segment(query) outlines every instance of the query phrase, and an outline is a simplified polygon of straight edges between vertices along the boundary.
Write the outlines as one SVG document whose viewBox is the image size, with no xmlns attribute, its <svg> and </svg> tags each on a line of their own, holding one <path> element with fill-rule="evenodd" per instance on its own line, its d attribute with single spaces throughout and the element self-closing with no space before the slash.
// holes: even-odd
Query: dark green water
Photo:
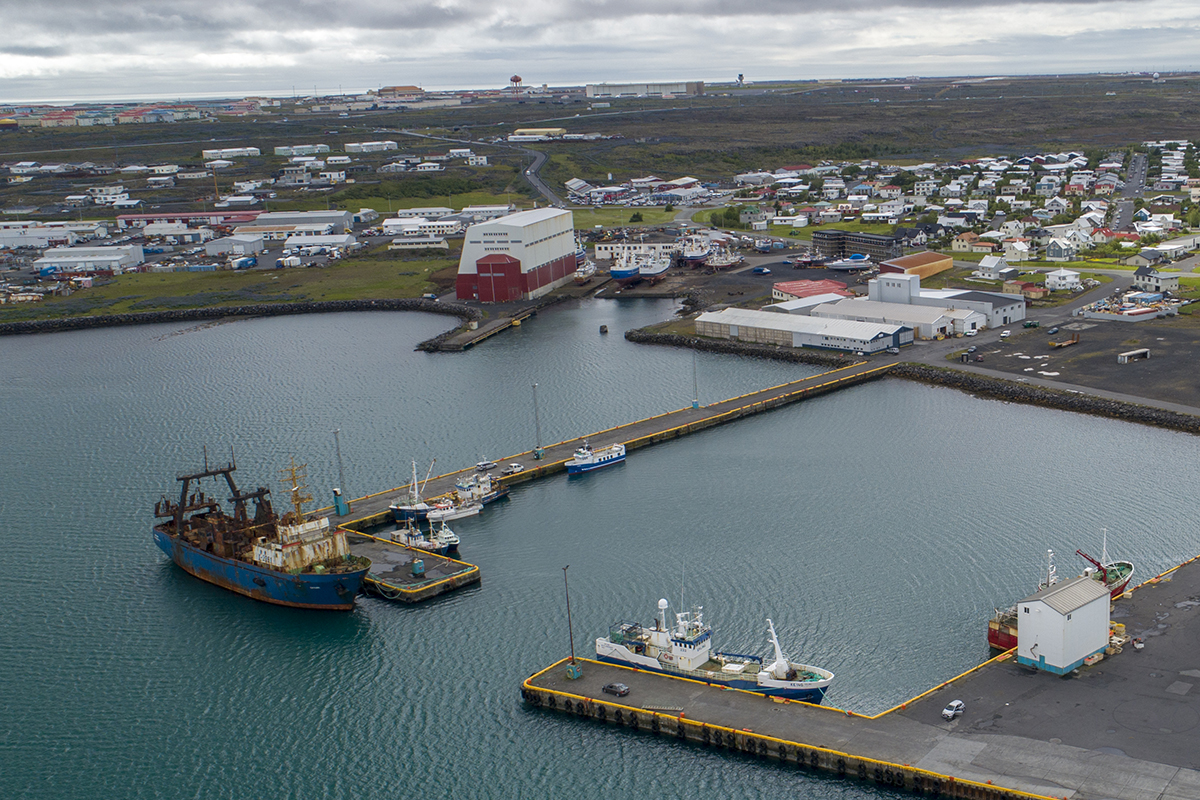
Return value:
<svg viewBox="0 0 1200 800">
<path fill-rule="evenodd" d="M 1104 420 L 993 402 L 899 381 L 872 383 L 632 454 L 625 465 L 568 482 L 564 476 L 525 486 L 481 517 L 457 522 L 464 558 L 483 567 L 483 585 L 414 609 L 366 598 L 351 614 L 305 613 L 254 603 L 193 579 L 172 565 L 151 544 L 152 504 L 208 448 L 215 461 L 234 446 L 243 484 L 278 487 L 278 471 L 292 454 L 310 463 L 311 489 L 324 500 L 338 480 L 331 431 L 340 428 L 347 487 L 354 496 L 404 483 L 412 458 L 441 472 L 488 457 L 498 460 L 534 444 L 531 383 L 538 382 L 542 439 L 555 441 L 690 404 L 692 354 L 625 343 L 619 331 L 668 316 L 670 303 L 591 303 L 550 311 L 466 354 L 430 356 L 411 348 L 448 324 L 432 315 L 361 314 L 250 321 L 199 329 L 159 326 L 0 340 L 0 404 L 6 424 L 0 471 L 0 576 L 9 596 L 0 634 L 0 798 L 468 797 L 759 796 L 866 798 L 888 794 L 527 709 L 517 696 L 520 679 L 567 654 L 561 567 L 570 564 L 576 647 L 581 653 L 617 619 L 648 619 L 662 596 L 702 602 L 722 650 L 765 652 L 764 618 L 771 615 L 790 654 L 837 672 L 829 703 L 865 712 L 881 711 L 985 658 L 984 625 L 993 605 L 1010 602 L 1033 587 L 1047 547 L 1057 550 L 1061 574 L 1081 569 L 1074 548 L 1097 550 L 1105 527 L 1112 555 L 1131 558 L 1144 578 L 1200 551 L 1192 489 L 1197 480 L 1196 438 Z M 702 403 L 809 375 L 806 367 L 701 355 L 696 360 Z"/>
</svg>

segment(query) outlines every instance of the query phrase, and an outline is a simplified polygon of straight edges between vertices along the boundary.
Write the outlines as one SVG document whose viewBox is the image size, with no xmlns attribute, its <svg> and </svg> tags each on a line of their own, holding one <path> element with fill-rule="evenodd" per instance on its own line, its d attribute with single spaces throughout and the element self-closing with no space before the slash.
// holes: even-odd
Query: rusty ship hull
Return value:
<svg viewBox="0 0 1200 800">
<path fill-rule="evenodd" d="M 324 574 L 303 573 L 295 575 L 265 568 L 242 560 L 221 557 L 171 535 L 160 526 L 154 526 L 153 537 L 156 545 L 182 569 L 195 577 L 228 590 L 267 603 L 304 609 L 348 610 L 352 608 L 368 569 Z"/>
</svg>

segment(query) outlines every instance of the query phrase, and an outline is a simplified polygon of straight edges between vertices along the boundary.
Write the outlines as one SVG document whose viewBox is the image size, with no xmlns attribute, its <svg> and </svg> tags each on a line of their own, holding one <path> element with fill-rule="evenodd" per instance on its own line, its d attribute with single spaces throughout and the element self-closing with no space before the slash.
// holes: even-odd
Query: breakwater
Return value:
<svg viewBox="0 0 1200 800">
<path fill-rule="evenodd" d="M 1035 385 L 958 370 L 951 367 L 938 367 L 909 362 L 893 364 L 888 374 L 894 377 L 955 389 L 980 397 L 1094 415 L 1200 435 L 1200 417 L 1160 408 L 1101 397 L 1085 393 Z M 773 359 L 792 362 L 844 367 L 863 359 L 831 353 L 790 349 L 725 340 L 711 340 L 683 335 L 654 333 L 643 329 L 628 331 L 625 336 L 631 342 L 690 348 L 702 351 Z"/>
<path fill-rule="evenodd" d="M 464 320 L 478 320 L 483 316 L 479 310 L 462 304 L 441 302 L 422 298 L 396 298 L 392 299 L 324 301 L 181 309 L 8 322 L 0 324 L 0 336 L 46 333 L 108 327 L 233 318 L 261 317 L 366 311 L 418 311 L 454 316 Z M 443 335 L 454 334 L 452 330 Z"/>
<path fill-rule="evenodd" d="M 893 376 L 956 389 L 978 396 L 1009 402 L 1020 403 L 1106 417 L 1200 435 L 1200 417 L 1148 406 L 1099 397 L 1094 395 L 1033 385 L 955 370 L 910 363 L 895 365 L 889 374 Z"/>
<path fill-rule="evenodd" d="M 642 328 L 625 332 L 625 340 L 636 343 L 689 348 L 704 352 L 760 357 L 796 363 L 803 363 L 834 368 L 844 367 L 862 361 L 861 357 L 832 352 L 782 348 L 766 345 L 745 343 L 728 340 L 706 339 L 677 334 L 656 333 Z"/>
</svg>

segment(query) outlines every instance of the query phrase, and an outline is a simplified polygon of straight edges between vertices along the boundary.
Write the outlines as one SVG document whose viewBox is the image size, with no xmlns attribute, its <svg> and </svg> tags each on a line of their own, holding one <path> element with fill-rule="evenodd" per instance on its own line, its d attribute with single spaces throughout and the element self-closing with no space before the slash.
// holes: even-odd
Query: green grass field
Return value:
<svg viewBox="0 0 1200 800">
<path fill-rule="evenodd" d="M 598 225 L 606 227 L 641 226 L 659 226 L 674 220 L 678 212 L 655 207 L 628 208 L 590 207 L 572 208 L 575 229 L 591 229 Z M 630 217 L 637 212 L 643 217 L 642 223 L 630 223 Z"/>
<path fill-rule="evenodd" d="M 324 301 L 416 297 L 425 292 L 446 288 L 457 268 L 457 262 L 454 258 L 405 260 L 381 255 L 348 260 L 329 267 L 279 270 L 161 273 L 138 273 L 119 276 L 110 283 L 60 298 L 50 298 L 40 303 L 0 307 L 0 322 L 203 307 L 306 301 Z"/>
</svg>

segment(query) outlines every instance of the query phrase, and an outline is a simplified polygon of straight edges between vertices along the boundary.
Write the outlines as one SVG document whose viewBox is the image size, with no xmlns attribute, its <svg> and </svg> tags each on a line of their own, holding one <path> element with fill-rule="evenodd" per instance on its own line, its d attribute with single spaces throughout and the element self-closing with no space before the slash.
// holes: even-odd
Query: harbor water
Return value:
<svg viewBox="0 0 1200 800">
<path fill-rule="evenodd" d="M 865 384 L 632 453 L 626 463 L 582 477 L 558 476 L 521 486 L 480 516 L 454 522 L 463 558 L 482 567 L 483 584 L 414 608 L 363 597 L 351 613 L 306 612 L 263 605 L 201 582 L 175 568 L 151 543 L 152 503 L 177 490 L 174 475 L 235 455 L 242 487 L 268 486 L 281 499 L 280 470 L 292 455 L 308 465 L 311 492 L 326 503 L 340 481 L 333 431 L 338 428 L 346 493 L 352 498 L 407 482 L 413 460 L 435 474 L 530 449 L 545 444 L 692 404 L 711 402 L 815 373 L 809 366 L 628 344 L 620 332 L 670 316 L 671 301 L 586 301 L 555 307 L 463 354 L 425 354 L 412 347 L 451 324 L 435 315 L 368 313 L 135 327 L 0 340 L 0 404 L 7 424 L 0 468 L 0 574 L 9 598 L 0 631 L 0 798 L 319 797 L 391 798 L 414 791 L 433 797 L 763 796 L 876 798 L 888 792 L 529 709 L 518 698 L 521 679 L 569 653 L 562 569 L 568 565 L 575 650 L 585 656 L 615 620 L 650 621 L 658 599 L 703 607 L 719 649 L 767 655 L 766 618 L 771 616 L 788 656 L 837 673 L 826 704 L 870 714 L 883 710 L 986 659 L 986 622 L 993 608 L 1031 593 L 1053 548 L 1061 576 L 1082 570 L 1076 547 L 1098 556 L 1105 529 L 1110 555 L 1137 563 L 1136 582 L 1200 552 L 1192 488 L 1198 479 L 1196 437 L 1069 413 L 997 402 L 894 379 Z"/>
</svg>

